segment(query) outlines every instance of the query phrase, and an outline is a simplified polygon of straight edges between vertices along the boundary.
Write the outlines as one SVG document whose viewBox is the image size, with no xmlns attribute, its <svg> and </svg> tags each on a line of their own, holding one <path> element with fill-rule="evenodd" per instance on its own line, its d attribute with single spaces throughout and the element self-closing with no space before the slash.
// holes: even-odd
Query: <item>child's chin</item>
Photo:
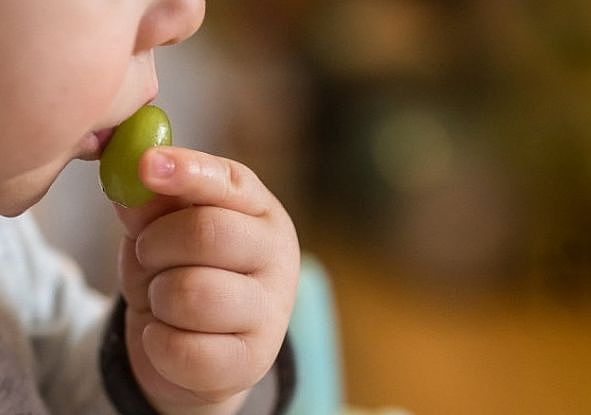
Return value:
<svg viewBox="0 0 591 415">
<path fill-rule="evenodd" d="M 15 217 L 19 216 L 24 213 L 29 209 L 39 202 L 43 196 L 43 195 L 24 201 L 17 201 L 16 203 L 12 203 L 8 206 L 0 206 L 0 215 L 7 217 Z"/>
<path fill-rule="evenodd" d="M 32 193 L 13 195 L 10 200 L 3 204 L 4 201 L 0 198 L 0 216 L 9 217 L 15 217 L 19 216 L 38 203 L 45 195 L 49 189 L 49 185 Z"/>
<path fill-rule="evenodd" d="M 69 161 L 64 157 L 15 177 L 4 182 L 0 181 L 0 215 L 8 217 L 18 216 L 39 202 L 46 194 L 53 183 Z"/>
<path fill-rule="evenodd" d="M 0 204 L 0 215 L 6 217 L 16 217 L 20 215 L 29 209 L 34 204 L 24 203 L 20 203 L 20 201 L 13 201 L 7 206 Z"/>
<path fill-rule="evenodd" d="M 26 211 L 26 209 L 24 210 L 9 210 L 5 212 L 6 211 L 0 211 L 0 216 L 2 216 L 10 218 L 18 217 L 19 216 Z"/>
</svg>

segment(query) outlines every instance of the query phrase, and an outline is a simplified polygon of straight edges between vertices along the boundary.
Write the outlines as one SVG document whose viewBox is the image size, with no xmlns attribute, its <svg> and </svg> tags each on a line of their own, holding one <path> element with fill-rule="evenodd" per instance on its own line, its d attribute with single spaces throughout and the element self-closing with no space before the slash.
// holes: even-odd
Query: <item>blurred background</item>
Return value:
<svg viewBox="0 0 591 415">
<path fill-rule="evenodd" d="M 217 0 L 208 4 L 208 15 L 201 31 L 189 42 L 157 52 L 161 91 L 158 103 L 170 113 L 176 144 L 235 158 L 250 166 L 284 203 L 297 225 L 303 249 L 315 255 L 328 271 L 336 307 L 346 401 L 362 408 L 403 407 L 417 414 L 591 414 L 591 70 L 591 2 L 580 0 L 421 1 L 417 0 L 234 1 Z M 79 261 L 92 284 L 106 293 L 116 290 L 116 254 L 120 229 L 97 184 L 97 164 L 73 163 L 35 211 L 48 238 Z"/>
</svg>

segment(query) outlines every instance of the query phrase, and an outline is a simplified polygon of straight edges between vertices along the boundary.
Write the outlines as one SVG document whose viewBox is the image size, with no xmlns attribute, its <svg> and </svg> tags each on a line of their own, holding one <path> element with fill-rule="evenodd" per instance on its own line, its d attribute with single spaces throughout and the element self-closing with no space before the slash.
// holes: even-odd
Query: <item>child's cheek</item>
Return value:
<svg viewBox="0 0 591 415">
<path fill-rule="evenodd" d="M 0 154 L 11 154 L 11 162 L 0 166 L 0 177 L 13 175 L 41 166 L 71 150 L 78 140 L 92 128 L 111 104 L 123 81 L 135 39 L 135 28 L 124 12 L 118 13 L 117 7 L 100 7 L 96 1 L 83 2 L 73 1 L 39 2 L 38 1 L 0 2 L 2 21 L 0 28 L 0 109 L 0 124 L 3 136 L 11 139 L 0 140 Z"/>
<path fill-rule="evenodd" d="M 78 47 L 64 51 L 63 62 L 56 62 L 56 57 L 45 54 L 40 54 L 31 59 L 30 65 L 20 67 L 20 71 L 12 73 L 10 78 L 14 80 L 10 85 L 0 85 L 4 93 L 0 99 L 1 108 L 8 108 L 0 117 L 0 124 L 7 135 L 24 145 L 10 149 L 13 159 L 20 169 L 28 169 L 38 167 L 72 150 L 83 136 L 96 125 L 107 110 L 120 89 L 127 70 L 128 59 L 124 54 L 113 51 L 100 51 L 91 55 L 78 53 Z"/>
</svg>

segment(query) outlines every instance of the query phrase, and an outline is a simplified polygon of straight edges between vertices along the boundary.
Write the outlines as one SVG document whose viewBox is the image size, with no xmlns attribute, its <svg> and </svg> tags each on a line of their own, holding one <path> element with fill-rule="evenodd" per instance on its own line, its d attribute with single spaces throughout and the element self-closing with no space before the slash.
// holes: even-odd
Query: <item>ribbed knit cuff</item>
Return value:
<svg viewBox="0 0 591 415">
<path fill-rule="evenodd" d="M 107 326 L 100 353 L 100 368 L 105 389 L 114 406 L 121 415 L 158 415 L 143 394 L 132 372 L 125 342 L 125 312 L 127 305 L 123 298 L 119 296 Z"/>
</svg>

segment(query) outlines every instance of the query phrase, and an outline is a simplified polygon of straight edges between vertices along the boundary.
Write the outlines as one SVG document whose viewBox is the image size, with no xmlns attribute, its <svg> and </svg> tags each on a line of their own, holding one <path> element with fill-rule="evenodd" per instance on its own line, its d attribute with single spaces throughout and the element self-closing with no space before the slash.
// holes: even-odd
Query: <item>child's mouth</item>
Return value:
<svg viewBox="0 0 591 415">
<path fill-rule="evenodd" d="M 83 160 L 88 160 L 88 161 L 100 159 L 102 153 L 112 136 L 114 132 L 115 128 L 114 127 L 88 133 L 84 138 L 83 141 L 82 149 L 78 157 Z"/>
<path fill-rule="evenodd" d="M 112 136 L 114 132 L 115 128 L 111 127 L 113 128 L 104 129 L 94 133 L 99 143 L 100 148 L 101 152 L 102 154 L 102 152 L 108 143 Z"/>
</svg>

